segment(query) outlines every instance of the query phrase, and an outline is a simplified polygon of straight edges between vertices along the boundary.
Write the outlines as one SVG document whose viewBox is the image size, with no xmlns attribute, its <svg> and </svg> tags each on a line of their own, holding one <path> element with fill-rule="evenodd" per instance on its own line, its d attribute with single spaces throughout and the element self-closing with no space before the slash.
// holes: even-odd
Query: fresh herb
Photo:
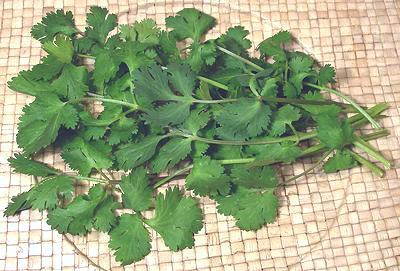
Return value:
<svg viewBox="0 0 400 271">
<path fill-rule="evenodd" d="M 39 64 L 11 79 L 9 86 L 12 90 L 36 97 L 32 103 L 24 107 L 18 127 L 17 142 L 21 152 L 8 160 L 15 172 L 40 177 L 40 181 L 29 190 L 13 197 L 4 214 L 9 217 L 27 209 L 48 210 L 48 224 L 62 234 L 84 235 L 94 230 L 110 233 L 109 247 L 115 251 L 116 259 L 124 265 L 143 259 L 151 250 L 149 228 L 155 230 L 172 251 L 194 246 L 194 236 L 203 226 L 201 210 L 195 196 L 185 196 L 178 187 L 169 188 L 163 193 L 155 190 L 176 178 L 187 175 L 185 187 L 196 195 L 209 197 L 218 203 L 218 212 L 235 217 L 237 226 L 244 230 L 256 230 L 276 220 L 279 202 L 277 190 L 321 165 L 327 173 L 355 167 L 360 163 L 380 176 L 385 172 L 379 166 L 353 151 L 359 149 L 388 168 L 392 165 L 366 141 L 388 135 L 387 130 L 379 129 L 364 136 L 358 129 L 370 122 L 374 128 L 379 128 L 377 121 L 388 105 L 382 104 L 366 109 L 330 86 L 335 80 L 335 70 L 330 64 L 319 68 L 311 57 L 301 52 L 291 52 L 284 47 L 294 41 L 292 35 L 284 30 L 258 44 L 259 58 L 250 57 L 251 42 L 247 37 L 249 32 L 241 26 L 230 28 L 218 38 L 205 40 L 204 35 L 217 23 L 213 17 L 194 9 L 184 9 L 165 21 L 169 31 L 161 30 L 151 18 L 117 28 L 117 17 L 103 8 L 91 7 L 84 32 L 76 28 L 72 13 L 60 10 L 50 13 L 32 28 L 32 35 L 48 54 Z M 318 162 L 306 171 L 287 180 L 280 180 L 275 170 L 281 163 L 291 163 L 308 156 L 320 156 Z M 64 161 L 73 172 L 64 172 L 36 160 L 35 156 L 50 147 L 59 147 Z M 83 181 L 93 183 L 88 192 L 75 195 L 74 184 Z M 338 96 L 349 103 L 338 103 L 323 97 L 324 91 Z M 93 103 L 103 105 L 103 110 L 97 115 L 89 109 Z M 126 171 L 119 181 L 113 177 L 115 171 Z M 85 59 L 94 60 L 94 69 L 88 69 Z M 165 177 L 158 177 L 163 172 L 170 173 Z M 142 213 L 154 209 L 153 215 Z"/>
</svg>

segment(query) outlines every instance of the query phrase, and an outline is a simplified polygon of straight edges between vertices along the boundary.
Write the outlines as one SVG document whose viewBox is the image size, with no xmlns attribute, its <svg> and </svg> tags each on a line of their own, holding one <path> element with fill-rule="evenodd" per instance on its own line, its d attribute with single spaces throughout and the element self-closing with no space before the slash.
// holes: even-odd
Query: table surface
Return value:
<svg viewBox="0 0 400 271">
<path fill-rule="evenodd" d="M 147 17 L 155 19 L 159 24 L 164 25 L 164 19 L 184 7 L 195 7 L 215 16 L 219 23 L 212 36 L 224 31 L 230 26 L 242 24 L 251 32 L 251 39 L 258 42 L 281 29 L 288 29 L 299 39 L 302 50 L 312 53 L 321 63 L 330 63 L 337 68 L 338 87 L 363 105 L 388 102 L 391 106 L 381 124 L 391 132 L 391 136 L 372 142 L 396 165 L 381 179 L 375 178 L 368 169 L 359 168 L 328 175 L 318 171 L 281 190 L 281 204 L 278 221 L 255 232 L 240 231 L 235 225 L 233 219 L 217 214 L 215 203 L 210 200 L 200 200 L 205 217 L 205 227 L 195 236 L 196 246 L 179 252 L 171 252 L 153 231 L 152 252 L 143 260 L 124 269 L 131 270 L 356 270 L 399 270 L 400 260 L 400 120 L 399 116 L 400 88 L 400 3 L 395 0 L 345 0 L 341 1 L 323 0 L 293 0 L 193 1 L 63 0 L 52 1 L 48 0 L 1 0 L 0 5 L 0 210 L 2 212 L 12 196 L 28 189 L 33 182 L 31 178 L 11 172 L 6 159 L 18 150 L 15 140 L 16 128 L 22 107 L 32 99 L 7 89 L 7 81 L 19 72 L 39 62 L 43 53 L 38 42 L 30 37 L 30 28 L 48 12 L 61 7 L 73 11 L 77 25 L 83 29 L 85 24 L 85 14 L 91 5 L 105 6 L 118 15 L 120 23 L 130 23 Z M 84 237 L 70 239 L 51 230 L 45 221 L 46 214 L 26 210 L 20 216 L 0 219 L 0 270 L 100 270 L 76 250 L 89 256 L 92 262 L 107 270 L 121 270 L 107 247 L 107 236 L 96 233 Z M 289 176 L 301 172 L 313 162 L 307 159 L 300 163 L 286 167 L 285 174 Z M 64 168 L 60 155 L 50 151 L 43 154 L 43 161 Z M 182 180 L 175 183 L 182 185 Z"/>
</svg>

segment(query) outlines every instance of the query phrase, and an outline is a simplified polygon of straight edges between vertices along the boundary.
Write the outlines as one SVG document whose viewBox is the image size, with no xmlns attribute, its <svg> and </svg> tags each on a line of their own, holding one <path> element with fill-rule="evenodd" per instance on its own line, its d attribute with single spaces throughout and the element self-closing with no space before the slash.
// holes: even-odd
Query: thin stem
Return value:
<svg viewBox="0 0 400 271">
<path fill-rule="evenodd" d="M 288 179 L 278 184 L 278 186 L 282 186 L 286 185 L 291 182 L 303 176 L 304 176 L 315 169 L 320 166 L 323 162 L 333 151 L 334 150 L 330 150 L 326 152 L 325 153 L 325 154 L 313 165 L 309 168 L 303 172 Z"/>
<path fill-rule="evenodd" d="M 95 59 L 97 57 L 89 55 L 85 54 L 79 54 L 78 52 L 77 56 L 85 58 Z"/>
<path fill-rule="evenodd" d="M 349 152 L 353 157 L 354 159 L 364 166 L 368 168 L 379 177 L 383 177 L 385 173 L 383 169 L 373 163 L 356 153 L 351 150 L 349 150 Z"/>
<path fill-rule="evenodd" d="M 342 93 L 334 89 L 317 85 L 310 83 L 305 83 L 305 85 L 324 91 L 326 91 L 340 97 L 351 104 L 353 106 L 371 123 L 373 127 L 377 129 L 382 127 L 367 113 L 367 112 L 354 101 L 350 98 Z"/>
<path fill-rule="evenodd" d="M 369 155 L 377 160 L 383 164 L 386 169 L 390 169 L 392 166 L 391 162 L 389 161 L 384 157 L 383 157 L 381 153 L 377 150 L 370 144 L 361 138 L 357 136 L 358 137 L 355 137 L 354 145 L 364 151 Z"/>
<path fill-rule="evenodd" d="M 298 145 L 300 141 L 300 137 L 297 131 L 293 125 L 292 123 L 288 123 L 288 125 L 292 131 L 293 133 L 297 138 L 297 140 L 295 142 L 296 145 Z"/>
<path fill-rule="evenodd" d="M 328 149 L 325 144 L 321 143 L 314 145 L 305 149 L 303 149 L 301 153 L 297 158 L 301 158 L 317 154 L 328 150 Z M 361 136 L 362 140 L 368 141 L 376 139 L 387 136 L 389 133 L 389 131 L 385 129 L 382 129 L 366 135 Z M 237 159 L 229 159 L 220 160 L 218 161 L 222 164 L 242 164 L 255 162 L 256 158 L 239 158 Z M 268 164 L 272 164 L 275 162 L 272 162 Z"/>
<path fill-rule="evenodd" d="M 236 159 L 226 159 L 218 160 L 219 163 L 223 165 L 236 164 L 250 163 L 254 161 L 256 159 L 252 158 L 240 158 Z"/>
<path fill-rule="evenodd" d="M 137 109 L 139 109 L 139 106 L 136 104 L 126 102 L 118 100 L 101 97 L 97 97 L 97 96 L 95 97 L 85 97 L 73 100 L 68 101 L 68 103 L 74 103 L 82 101 L 99 101 L 111 103 L 123 105 L 136 110 Z"/>
<path fill-rule="evenodd" d="M 197 80 L 198 78 L 199 80 L 207 83 L 216 87 L 224 90 L 229 91 L 229 87 L 223 84 L 208 78 L 201 76 L 197 76 Z"/>
<path fill-rule="evenodd" d="M 228 99 L 212 100 L 205 100 L 193 99 L 192 102 L 195 103 L 208 104 L 212 104 L 229 103 L 238 101 L 238 99 Z"/>
<path fill-rule="evenodd" d="M 108 182 L 108 183 L 112 183 L 112 181 L 101 169 L 99 170 L 98 168 L 98 171 L 102 177 L 106 179 Z"/>
<path fill-rule="evenodd" d="M 154 189 L 158 188 L 166 183 L 167 183 L 177 176 L 181 175 L 181 174 L 186 172 L 193 168 L 193 165 L 190 165 L 188 166 L 176 171 L 172 174 L 160 180 L 154 185 Z"/>
<path fill-rule="evenodd" d="M 245 145 L 259 145 L 279 143 L 289 141 L 293 141 L 295 142 L 299 140 L 301 141 L 316 137 L 317 133 L 316 131 L 313 131 L 309 133 L 298 133 L 298 135 L 295 135 L 278 138 L 270 138 L 262 140 L 252 141 L 240 141 L 222 140 L 205 138 L 188 134 L 178 133 L 174 135 L 190 138 L 193 140 L 195 140 L 211 144 L 222 145 L 234 145 L 238 146 Z"/>
<path fill-rule="evenodd" d="M 263 71 L 265 69 L 260 66 L 254 63 L 249 60 L 242 57 L 224 48 L 219 46 L 216 46 L 218 50 L 219 50 L 234 58 L 239 60 L 244 63 L 250 66 L 259 71 Z"/>
<path fill-rule="evenodd" d="M 107 184 L 108 182 L 104 180 L 97 178 L 88 177 L 80 176 L 75 176 L 65 175 L 79 180 L 84 180 L 94 182 Z"/>
</svg>

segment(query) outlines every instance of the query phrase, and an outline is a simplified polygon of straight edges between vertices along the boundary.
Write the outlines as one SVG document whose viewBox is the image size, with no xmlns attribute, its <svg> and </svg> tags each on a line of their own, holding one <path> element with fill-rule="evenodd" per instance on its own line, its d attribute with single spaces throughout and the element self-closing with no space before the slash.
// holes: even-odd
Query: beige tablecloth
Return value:
<svg viewBox="0 0 400 271">
<path fill-rule="evenodd" d="M 31 98 L 7 90 L 6 82 L 20 71 L 38 63 L 42 53 L 39 43 L 30 37 L 30 28 L 48 12 L 58 8 L 72 9 L 78 26 L 83 29 L 85 24 L 85 14 L 91 5 L 107 6 L 113 13 L 118 13 L 120 22 L 130 23 L 148 16 L 164 26 L 164 18 L 185 7 L 196 7 L 216 17 L 219 23 L 211 37 L 233 25 L 242 24 L 251 32 L 251 39 L 258 42 L 281 29 L 288 29 L 298 37 L 304 50 L 315 55 L 322 63 L 332 63 L 336 67 L 340 89 L 362 104 L 368 105 L 380 102 L 388 102 L 391 107 L 382 123 L 392 133 L 389 137 L 373 142 L 387 157 L 395 162 L 395 167 L 387 172 L 386 178 L 378 179 L 368 170 L 359 168 L 334 174 L 313 173 L 281 191 L 281 205 L 278 221 L 256 232 L 240 231 L 234 224 L 234 220 L 217 214 L 214 202 L 207 200 L 201 201 L 205 217 L 205 226 L 197 236 L 194 248 L 173 253 L 166 248 L 159 236 L 152 232 L 152 252 L 144 260 L 125 268 L 129 270 L 362 270 L 400 270 L 400 170 L 400 120 L 398 107 L 400 103 L 400 2 L 396 0 L 327 0 L 290 0 L 268 1 L 264 0 L 222 1 L 175 1 L 59 0 L 55 1 L 45 0 L 0 0 L 0 7 L 0 195 L 0 211 L 4 210 L 11 196 L 28 189 L 33 182 L 32 178 L 12 173 L 6 159 L 18 149 L 15 142 L 16 126 L 22 108 Z M 0 270 L 99 270 L 98 265 L 107 270 L 121 270 L 107 247 L 107 236 L 95 233 L 85 238 L 73 238 L 74 248 L 63 236 L 51 230 L 45 221 L 45 216 L 37 212 L 25 211 L 19 217 L 0 218 Z M 286 167 L 285 174 L 290 175 L 299 173 L 312 164 L 310 160 L 304 160 L 304 163 Z M 63 167 L 61 158 L 52 151 L 42 156 L 45 161 L 58 167 Z M 77 249 L 90 257 L 92 264 L 82 255 L 75 253 Z"/>
</svg>

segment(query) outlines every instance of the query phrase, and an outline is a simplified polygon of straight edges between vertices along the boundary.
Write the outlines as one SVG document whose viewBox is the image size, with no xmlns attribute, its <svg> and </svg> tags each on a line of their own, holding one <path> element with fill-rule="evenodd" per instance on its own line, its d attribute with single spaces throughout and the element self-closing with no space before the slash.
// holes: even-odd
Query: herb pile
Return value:
<svg viewBox="0 0 400 271">
<path fill-rule="evenodd" d="M 250 33 L 241 26 L 232 27 L 216 39 L 204 40 L 204 36 L 216 23 L 214 18 L 195 9 L 184 9 L 165 20 L 168 31 L 162 30 L 150 19 L 117 27 L 117 16 L 100 7 L 92 7 L 87 15 L 87 26 L 84 33 L 75 27 L 72 13 L 61 10 L 47 14 L 30 32 L 48 54 L 30 70 L 21 72 L 8 83 L 11 90 L 34 96 L 35 100 L 24 108 L 18 127 L 17 142 L 22 152 L 8 159 L 15 172 L 40 177 L 40 181 L 29 190 L 13 197 L 5 212 L 5 216 L 13 216 L 26 209 L 35 209 L 48 212 L 48 224 L 60 233 L 84 235 L 93 230 L 109 233 L 110 237 L 109 247 L 114 251 L 116 259 L 124 265 L 143 259 L 151 250 L 149 228 L 155 230 L 172 251 L 194 246 L 194 234 L 202 229 L 202 213 L 196 198 L 185 195 L 177 186 L 158 193 L 156 189 L 179 177 L 186 176 L 185 188 L 194 195 L 209 197 L 217 202 L 218 212 L 236 218 L 236 225 L 243 230 L 256 230 L 276 220 L 279 203 L 276 190 L 321 165 L 329 173 L 364 165 L 381 177 L 385 170 L 353 150 L 358 149 L 387 168 L 391 165 L 368 141 L 388 135 L 388 131 L 380 128 L 377 122 L 387 108 L 387 104 L 378 104 L 370 108 L 361 107 L 338 91 L 328 87 L 334 82 L 335 70 L 330 65 L 320 66 L 307 54 L 285 50 L 293 39 L 289 32 L 283 30 L 257 45 L 260 57 L 251 57 L 247 51 L 253 46 L 246 36 Z M 276 175 L 280 165 L 288 164 L 309 156 L 319 157 L 315 165 L 299 175 L 283 180 Z M 34 159 L 48 147 L 60 149 L 62 158 L 72 171 L 64 172 Z M 75 184 L 87 181 L 92 184 L 88 193 L 75 195 Z M 324 92 L 341 97 L 346 103 L 334 102 L 323 97 Z M 369 124 L 376 128 L 372 133 L 363 134 L 356 129 Z M 93 104 L 101 104 L 103 109 L 98 115 L 93 112 Z M 125 171 L 120 181 L 113 178 L 114 171 Z M 142 212 L 154 209 L 150 216 Z M 170 173 L 165 177 L 159 177 L 164 172 Z M 84 64 L 93 61 L 94 67 Z"/>
</svg>

